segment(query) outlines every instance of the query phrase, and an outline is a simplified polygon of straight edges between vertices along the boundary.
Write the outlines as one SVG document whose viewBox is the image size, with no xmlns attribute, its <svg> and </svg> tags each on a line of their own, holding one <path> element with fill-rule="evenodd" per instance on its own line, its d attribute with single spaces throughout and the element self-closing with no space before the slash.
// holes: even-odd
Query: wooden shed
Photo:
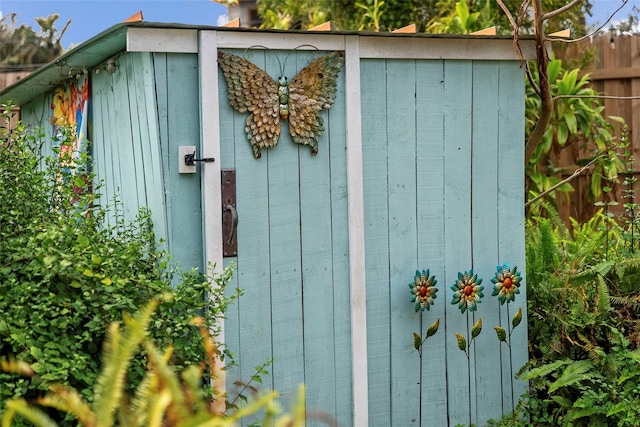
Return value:
<svg viewBox="0 0 640 427">
<path fill-rule="evenodd" d="M 274 360 L 261 387 L 278 389 L 286 406 L 304 382 L 310 426 L 318 423 L 313 414 L 326 413 L 342 426 L 429 426 L 482 425 L 509 412 L 527 385 L 513 375 L 527 360 L 526 320 L 512 334 L 511 351 L 497 339 L 493 326 L 508 328 L 517 309 L 527 310 L 524 279 L 515 301 L 502 305 L 491 295 L 496 266 L 507 262 L 524 274 L 524 77 L 510 38 L 475 36 L 446 37 L 417 34 L 268 31 L 139 22 L 117 24 L 1 92 L 0 101 L 18 103 L 25 124 L 41 126 L 52 136 L 51 116 L 57 93 L 80 93 L 83 118 L 98 179 L 103 180 L 102 202 L 121 199 L 124 218 L 133 218 L 140 207 L 150 207 L 157 234 L 183 268 L 235 265 L 234 284 L 245 290 L 225 319 L 223 339 L 239 363 L 226 373 L 230 392 L 236 379 L 246 381 L 268 357 Z M 262 158 L 256 159 L 244 131 L 247 114 L 233 111 L 228 98 L 228 86 L 217 61 L 220 50 L 247 59 L 276 80 L 281 71 L 290 78 L 324 52 L 343 52 L 333 107 L 320 113 L 325 125 L 315 157 L 307 147 L 294 144 L 283 121 L 278 146 L 262 150 Z M 483 280 L 484 296 L 476 311 L 461 314 L 452 289 L 460 274 L 471 270 Z M 416 271 L 430 270 L 439 291 L 429 310 L 416 312 L 410 299 Z M 456 333 L 470 338 L 470 328 L 481 318 L 485 329 L 471 343 L 468 354 L 460 350 Z M 423 336 L 439 318 L 439 330 L 424 343 L 421 357 L 414 347 L 414 331 Z M 186 166 L 184 157 L 195 153 L 195 159 L 215 159 Z M 533 58 L 533 44 L 522 42 L 524 58 Z M 222 217 L 232 219 L 237 212 L 237 229 Z"/>
</svg>

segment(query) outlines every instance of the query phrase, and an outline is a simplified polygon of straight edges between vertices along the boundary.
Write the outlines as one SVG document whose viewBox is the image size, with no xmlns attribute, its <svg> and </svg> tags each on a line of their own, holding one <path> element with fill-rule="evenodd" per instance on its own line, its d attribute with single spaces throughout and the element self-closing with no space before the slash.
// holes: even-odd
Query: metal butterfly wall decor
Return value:
<svg viewBox="0 0 640 427">
<path fill-rule="evenodd" d="M 240 113 L 250 112 L 246 120 L 245 131 L 250 142 L 255 158 L 261 158 L 261 149 L 274 147 L 278 142 L 281 130 L 280 119 L 289 121 L 289 131 L 294 142 L 300 144 L 310 146 L 312 155 L 316 155 L 318 151 L 318 139 L 324 130 L 324 123 L 319 111 L 329 109 L 335 101 L 338 74 L 344 62 L 344 52 L 333 52 L 315 59 L 306 66 L 289 82 L 285 76 L 281 75 L 277 82 L 262 69 L 245 59 L 221 50 L 218 54 L 218 60 L 228 86 L 228 95 L 231 106 Z"/>
</svg>

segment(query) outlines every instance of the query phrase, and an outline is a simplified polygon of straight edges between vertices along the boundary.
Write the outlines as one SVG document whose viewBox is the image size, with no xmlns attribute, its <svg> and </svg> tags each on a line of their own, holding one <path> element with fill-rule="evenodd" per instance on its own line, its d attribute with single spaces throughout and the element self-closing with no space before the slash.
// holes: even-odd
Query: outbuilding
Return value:
<svg viewBox="0 0 640 427">
<path fill-rule="evenodd" d="M 512 411 L 527 383 L 513 377 L 527 360 L 526 299 L 524 237 L 524 109 L 525 83 L 521 60 L 533 58 L 532 41 L 522 41 L 520 58 L 508 37 L 379 33 L 275 31 L 139 22 L 116 24 L 1 92 L 0 101 L 19 104 L 23 123 L 41 127 L 52 137 L 56 118 L 72 107 L 82 135 L 88 138 L 97 176 L 104 184 L 100 202 L 122 201 L 121 214 L 131 220 L 141 207 L 150 207 L 156 233 L 183 269 L 234 266 L 233 284 L 245 292 L 226 314 L 223 339 L 238 363 L 226 372 L 228 393 L 232 394 L 235 381 L 249 381 L 255 366 L 274 359 L 259 387 L 279 390 L 286 407 L 304 382 L 309 425 L 320 424 L 319 412 L 345 426 L 428 426 L 482 425 Z M 263 145 L 258 159 L 250 141 L 254 127 L 266 124 L 279 131 L 275 146 Z M 513 301 L 492 297 L 493 279 L 508 271 Z M 316 150 L 295 142 L 289 128 L 315 127 Z M 280 109 L 288 104 L 289 122 L 273 116 L 265 123 L 257 117 Z M 302 123 L 306 104 L 318 101 L 318 118 Z M 507 331 L 510 348 L 496 337 L 494 325 Z M 226 79 L 218 58 L 228 58 L 232 76 Z M 266 91 L 281 88 L 274 108 L 272 91 L 260 98 L 261 83 Z M 279 76 L 289 77 L 289 86 L 277 86 Z M 511 329 L 520 309 L 523 325 Z M 323 81 L 321 89 L 314 88 L 313 78 Z"/>
</svg>

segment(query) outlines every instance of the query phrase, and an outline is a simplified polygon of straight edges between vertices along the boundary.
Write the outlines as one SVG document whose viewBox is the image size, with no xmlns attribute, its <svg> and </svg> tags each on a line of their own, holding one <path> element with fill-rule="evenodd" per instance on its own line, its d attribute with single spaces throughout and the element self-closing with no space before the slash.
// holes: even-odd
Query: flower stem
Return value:
<svg viewBox="0 0 640 427">
<path fill-rule="evenodd" d="M 513 365 L 512 355 L 511 338 L 512 331 L 511 324 L 511 319 L 509 307 L 509 302 L 508 300 L 506 306 L 507 316 L 508 342 L 507 343 L 509 351 L 510 373 L 509 371 L 511 390 L 511 399 L 512 413 L 515 412 L 514 398 Z"/>
<path fill-rule="evenodd" d="M 419 389 L 420 387 L 419 394 L 419 419 L 422 420 L 422 402 L 421 404 L 423 398 L 422 393 L 422 383 L 423 373 L 422 354 L 422 350 L 426 337 L 423 341 L 422 339 L 419 349 Z M 423 331 L 422 327 L 423 321 L 423 313 L 421 310 L 420 315 L 420 336 L 422 336 Z"/>
<path fill-rule="evenodd" d="M 466 324 L 467 330 L 467 341 L 468 339 L 467 347 L 467 351 L 465 352 L 467 357 L 468 377 L 468 396 L 469 400 L 468 404 L 469 418 L 469 425 L 472 426 L 472 412 L 471 397 L 472 399 L 471 392 L 471 386 L 470 363 L 470 350 L 472 338 L 469 328 L 469 312 L 467 309 L 467 320 Z"/>
</svg>

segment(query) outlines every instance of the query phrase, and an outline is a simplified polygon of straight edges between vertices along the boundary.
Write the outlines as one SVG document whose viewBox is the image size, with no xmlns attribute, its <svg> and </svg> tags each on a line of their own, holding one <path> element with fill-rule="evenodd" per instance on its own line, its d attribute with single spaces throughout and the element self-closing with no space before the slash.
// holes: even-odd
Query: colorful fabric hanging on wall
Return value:
<svg viewBox="0 0 640 427">
<path fill-rule="evenodd" d="M 54 97 L 51 106 L 52 113 L 51 122 L 53 126 L 54 135 L 59 135 L 61 127 L 71 127 L 75 132 L 75 140 L 73 146 L 66 148 L 72 150 L 76 159 L 82 149 L 86 147 L 87 137 L 87 130 L 89 95 L 89 79 L 86 75 L 70 81 L 66 86 L 57 88 L 54 93 Z"/>
</svg>

